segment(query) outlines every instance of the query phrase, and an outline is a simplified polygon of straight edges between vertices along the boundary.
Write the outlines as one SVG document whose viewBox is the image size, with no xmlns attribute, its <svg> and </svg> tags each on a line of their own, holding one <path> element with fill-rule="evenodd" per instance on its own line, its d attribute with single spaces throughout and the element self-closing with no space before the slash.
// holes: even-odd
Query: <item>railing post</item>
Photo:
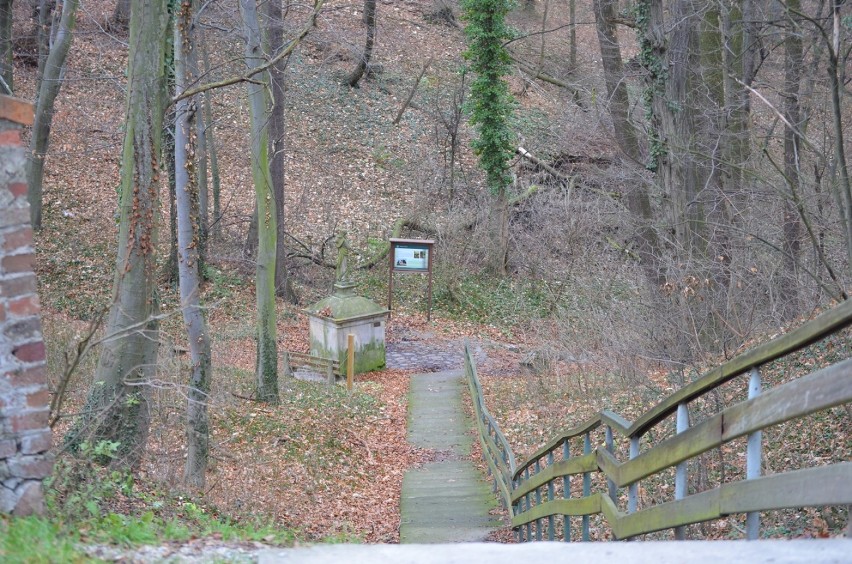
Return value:
<svg viewBox="0 0 852 564">
<path fill-rule="evenodd" d="M 555 540 L 555 519 L 553 515 L 548 515 L 548 540 L 551 541 Z M 555 490 L 553 480 L 548 481 L 547 494 L 547 501 L 549 502 L 554 500 L 555 494 Z M 548 455 L 548 466 L 552 466 L 554 462 L 553 452 L 551 451 Z"/>
<path fill-rule="evenodd" d="M 687 493 L 687 460 L 676 465 L 675 482 L 675 501 L 680 500 L 685 498 Z M 689 426 L 689 420 L 688 407 L 686 403 L 680 403 L 677 408 L 676 425 L 676 432 L 679 434 L 687 430 Z M 685 540 L 686 526 L 677 526 L 674 532 L 676 540 Z"/>
<path fill-rule="evenodd" d="M 567 515 L 563 515 L 564 541 L 569 542 L 571 541 L 570 520 L 570 516 L 566 514 Z M 570 477 L 566 475 L 567 476 L 563 476 L 563 499 L 570 499 Z M 563 444 L 563 460 L 567 460 L 570 458 L 569 447 L 569 442 L 567 439 Z"/>
<path fill-rule="evenodd" d="M 613 432 L 611 426 L 607 424 L 605 431 L 605 449 L 612 454 L 614 453 L 614 443 Z M 613 503 L 617 505 L 617 489 L 614 481 L 607 477 L 607 483 L 608 493 Z"/>
<path fill-rule="evenodd" d="M 756 431 L 749 434 L 747 440 L 746 467 L 746 479 L 748 480 L 760 477 L 761 473 L 762 449 L 762 431 Z M 759 537 L 760 519 L 760 513 L 755 511 L 747 513 L 746 520 L 746 538 L 753 541 Z M 750 373 L 748 392 L 748 398 L 751 399 L 761 394 L 761 376 L 758 368 L 753 368 Z"/>
<path fill-rule="evenodd" d="M 536 519 L 536 540 L 541 542 L 542 538 L 541 527 L 542 524 L 541 519 Z M 541 499 L 541 488 L 537 487 L 535 490 L 536 507 L 540 506 L 542 502 Z M 540 460 L 538 458 L 535 463 L 535 475 L 539 474 L 541 470 L 540 464 Z"/>
<path fill-rule="evenodd" d="M 588 542 L 590 539 L 590 519 L 588 515 L 584 515 L 582 518 L 582 540 Z M 591 495 L 591 476 L 589 472 L 585 472 L 583 475 L 583 497 L 587 497 Z M 586 432 L 584 439 L 584 454 L 589 454 L 592 452 L 591 443 L 590 432 Z"/>
<path fill-rule="evenodd" d="M 526 536 L 528 542 L 532 539 L 531 533 L 531 529 L 532 525 L 528 522 L 526 525 Z M 527 493 L 524 497 L 526 504 L 526 511 L 531 510 L 530 493 Z M 524 471 L 524 480 L 529 480 L 529 466 L 527 465 Z"/>
<path fill-rule="evenodd" d="M 628 490 L 628 513 L 633 513 L 637 511 L 638 505 L 638 481 L 629 485 Z M 635 458 L 639 455 L 640 447 L 640 437 L 636 436 L 630 438 L 629 459 L 631 460 Z"/>
</svg>

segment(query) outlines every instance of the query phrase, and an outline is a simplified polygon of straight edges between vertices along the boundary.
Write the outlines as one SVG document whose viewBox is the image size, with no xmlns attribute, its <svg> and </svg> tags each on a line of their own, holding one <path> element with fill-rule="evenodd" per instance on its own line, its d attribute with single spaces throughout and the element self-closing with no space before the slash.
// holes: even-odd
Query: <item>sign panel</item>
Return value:
<svg viewBox="0 0 852 564">
<path fill-rule="evenodd" d="M 393 264 L 394 271 L 428 271 L 429 267 L 429 259 L 430 245 L 420 244 L 404 244 L 398 243 L 394 245 Z"/>
</svg>

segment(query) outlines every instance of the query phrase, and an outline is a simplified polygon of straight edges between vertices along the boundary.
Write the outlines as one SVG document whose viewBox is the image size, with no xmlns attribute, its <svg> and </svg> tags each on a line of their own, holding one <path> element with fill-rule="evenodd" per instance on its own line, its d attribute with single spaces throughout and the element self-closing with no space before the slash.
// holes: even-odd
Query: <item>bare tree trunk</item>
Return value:
<svg viewBox="0 0 852 564">
<path fill-rule="evenodd" d="M 838 178 L 838 190 L 840 194 L 841 208 L 841 216 L 844 220 L 846 249 L 848 258 L 848 269 L 852 272 L 852 184 L 850 180 L 847 164 L 843 125 L 843 84 L 841 80 L 841 68 L 840 63 L 842 55 L 840 47 L 841 27 L 841 7 L 845 0 L 832 0 L 833 8 L 833 21 L 832 44 L 829 50 L 829 85 L 831 98 L 832 122 L 834 133 L 835 156 Z"/>
<path fill-rule="evenodd" d="M 207 135 L 209 124 L 205 118 L 203 97 L 196 98 L 195 119 L 195 124 L 197 135 L 196 146 L 198 213 L 198 238 L 197 236 L 199 269 L 200 275 L 204 278 L 207 259 L 208 238 L 209 230 L 209 205 Z M 193 65 L 197 71 L 197 64 Z M 191 50 L 194 54 L 197 49 Z"/>
<path fill-rule="evenodd" d="M 212 235 L 214 239 L 222 239 L 220 190 L 221 186 L 217 150 L 215 139 L 215 129 L 210 90 L 204 92 L 203 102 L 204 106 L 204 119 L 206 126 L 206 153 L 209 159 L 210 171 L 210 176 L 212 183 L 212 196 L 213 212 Z M 209 56 L 207 45 L 202 36 L 200 40 L 204 75 L 210 72 Z"/>
<path fill-rule="evenodd" d="M 13 81 L 14 77 L 12 38 L 13 8 L 13 0 L 0 0 L 0 78 L 3 84 L 0 87 L 0 93 L 7 94 L 12 94 L 14 90 L 14 85 Z"/>
<path fill-rule="evenodd" d="M 165 0 L 134 0 L 130 26 L 130 59 L 128 65 L 127 113 L 121 171 L 118 249 L 112 302 L 106 327 L 106 334 L 91 390 L 82 416 L 68 437 L 70 444 L 77 447 L 84 439 L 95 445 L 100 440 L 117 441 L 119 445 L 114 465 L 137 467 L 145 447 L 149 425 L 148 384 L 156 370 L 159 332 L 156 286 L 156 259 L 160 172 L 159 164 L 162 127 L 164 92 L 163 74 L 165 34 L 168 17 Z"/>
<path fill-rule="evenodd" d="M 569 62 L 571 69 L 575 69 L 577 65 L 577 49 L 576 26 L 576 0 L 569 0 Z"/>
<path fill-rule="evenodd" d="M 131 16 L 131 0 L 117 0 L 115 8 L 109 24 L 115 29 L 127 29 Z"/>
<path fill-rule="evenodd" d="M 623 154 L 637 164 L 643 162 L 636 129 L 631 122 L 629 116 L 630 103 L 625 80 L 619 41 L 614 22 L 617 0 L 594 0 L 595 19 L 607 92 L 609 100 L 609 112 L 613 125 L 616 141 Z M 631 213 L 639 224 L 636 240 L 637 250 L 647 279 L 653 287 L 659 286 L 665 281 L 659 265 L 658 243 L 657 236 L 652 226 L 653 220 L 653 213 L 648 193 L 641 187 L 634 187 L 628 191 L 627 204 Z"/>
<path fill-rule="evenodd" d="M 785 321 L 792 321 L 797 315 L 799 310 L 798 281 L 797 272 L 801 243 L 801 222 L 795 205 L 796 195 L 800 190 L 800 154 L 799 131 L 801 125 L 800 100 L 801 78 L 803 63 L 802 31 L 797 14 L 801 9 L 800 0 L 787 0 L 786 34 L 784 39 L 785 51 L 785 67 L 783 112 L 786 122 L 784 132 L 784 173 L 789 193 L 783 199 L 783 259 L 785 271 L 782 275 L 781 288 L 782 312 Z"/>
<path fill-rule="evenodd" d="M 196 181 L 202 174 L 194 175 L 195 145 L 192 134 L 200 96 L 179 100 L 176 105 L 175 136 L 175 161 L 176 181 L 181 309 L 187 334 L 191 365 L 187 402 L 187 456 L 184 474 L 184 483 L 197 490 L 204 490 L 209 450 L 209 422 L 207 410 L 211 374 L 210 341 L 207 325 L 200 301 L 200 251 L 198 243 L 201 233 L 200 201 Z M 174 32 L 175 92 L 183 91 L 192 81 L 197 68 L 193 60 L 194 41 L 193 16 L 196 9 L 194 2 L 185 2 L 180 5 Z"/>
<path fill-rule="evenodd" d="M 276 295 L 292 303 L 296 302 L 296 296 L 289 279 L 287 267 L 287 254 L 285 244 L 285 140 L 286 129 L 284 111 L 285 107 L 285 88 L 284 88 L 286 60 L 280 60 L 270 68 L 272 100 L 272 107 L 269 120 L 270 146 L 270 169 L 277 221 L 276 264 L 275 281 Z M 280 2 L 267 2 L 267 33 L 272 49 L 277 49 L 284 45 L 283 10 Z"/>
<path fill-rule="evenodd" d="M 365 46 L 363 54 L 359 59 L 355 68 L 346 81 L 350 87 L 356 87 L 368 66 L 371 58 L 375 36 L 375 24 L 376 0 L 364 0 L 364 9 L 363 7 L 364 20 L 367 30 Z"/>
<path fill-rule="evenodd" d="M 256 288 L 257 304 L 257 369 L 256 374 L 258 400 L 274 403 L 278 400 L 275 284 L 275 270 L 277 227 L 277 216 L 274 207 L 268 156 L 268 115 L 270 104 L 267 88 L 269 72 L 260 72 L 254 78 L 262 84 L 247 83 L 250 111 L 252 148 L 251 152 L 252 170 L 256 194 L 258 237 Z M 260 66 L 265 61 L 255 0 L 240 0 L 240 10 L 243 22 L 246 45 L 245 54 L 246 64 L 249 69 Z"/>
<path fill-rule="evenodd" d="M 55 102 L 60 90 L 65 70 L 65 63 L 72 40 L 79 0 L 65 0 L 59 20 L 54 22 L 56 29 L 48 57 L 45 62 L 37 96 L 35 116 L 30 144 L 30 150 L 27 165 L 28 197 L 33 228 L 39 230 L 42 222 L 42 205 L 44 166 L 46 155 L 48 149 Z"/>
</svg>

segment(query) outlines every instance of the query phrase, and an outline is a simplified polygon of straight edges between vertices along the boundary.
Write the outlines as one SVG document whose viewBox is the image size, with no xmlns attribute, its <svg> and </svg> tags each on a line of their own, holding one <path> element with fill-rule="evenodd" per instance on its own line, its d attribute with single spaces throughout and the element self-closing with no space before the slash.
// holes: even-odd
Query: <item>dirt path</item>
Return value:
<svg viewBox="0 0 852 564">
<path fill-rule="evenodd" d="M 412 377 L 409 395 L 408 440 L 416 446 L 436 451 L 436 460 L 406 472 L 402 486 L 400 543 L 438 543 L 483 541 L 492 529 L 499 527 L 501 523 L 488 514 L 496 506 L 496 500 L 482 476 L 469 459 L 472 440 L 469 434 L 470 423 L 464 413 L 461 398 L 463 382 L 461 369 L 439 372 L 418 374 Z"/>
</svg>

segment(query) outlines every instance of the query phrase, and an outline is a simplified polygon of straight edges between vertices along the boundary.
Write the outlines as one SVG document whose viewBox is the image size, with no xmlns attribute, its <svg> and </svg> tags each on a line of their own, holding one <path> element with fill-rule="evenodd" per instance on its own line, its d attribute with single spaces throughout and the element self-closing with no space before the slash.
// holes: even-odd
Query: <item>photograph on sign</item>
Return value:
<svg viewBox="0 0 852 564">
<path fill-rule="evenodd" d="M 394 269 L 397 270 L 423 271 L 428 270 L 428 247 L 421 245 L 398 245 L 394 246 Z"/>
</svg>

